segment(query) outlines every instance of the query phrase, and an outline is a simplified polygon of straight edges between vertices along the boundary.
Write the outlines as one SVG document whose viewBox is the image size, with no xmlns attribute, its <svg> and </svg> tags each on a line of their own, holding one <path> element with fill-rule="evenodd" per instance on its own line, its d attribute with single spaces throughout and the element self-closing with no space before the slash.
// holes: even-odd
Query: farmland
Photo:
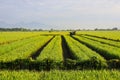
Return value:
<svg viewBox="0 0 120 80">
<path fill-rule="evenodd" d="M 75 35 L 69 35 L 69 31 L 59 32 L 55 31 L 51 32 L 46 31 L 43 31 L 39 32 L 0 32 L 0 69 L 2 70 L 0 73 L 1 80 L 5 80 L 7 79 L 12 80 L 14 76 L 15 80 L 21 79 L 19 80 L 24 80 L 23 77 L 26 77 L 26 80 L 32 79 L 37 80 L 39 79 L 44 80 L 60 80 L 58 79 L 65 80 L 70 80 L 74 77 L 74 80 L 80 80 L 87 79 L 85 80 L 91 79 L 91 80 L 95 79 L 102 80 L 111 79 L 117 80 L 119 76 L 120 77 L 119 73 L 120 65 L 120 31 L 77 31 Z M 110 76 L 111 77 L 106 77 L 106 76 Z M 22 74 L 27 73 L 24 75 Z M 87 76 L 84 75 L 87 74 Z M 12 75 L 15 74 L 17 75 Z M 93 75 L 95 76 L 90 76 Z"/>
<path fill-rule="evenodd" d="M 44 71 L 38 72 L 25 70 L 23 71 L 10 71 L 2 70 L 4 71 L 0 71 L 0 80 L 72 80 L 70 79 L 79 80 L 119 80 L 120 74 L 120 72 L 117 70 L 97 70 L 99 71 L 95 70 L 91 70 L 77 71 L 69 70 L 71 71 L 64 71 L 56 70 L 48 71 L 50 72 Z"/>
</svg>

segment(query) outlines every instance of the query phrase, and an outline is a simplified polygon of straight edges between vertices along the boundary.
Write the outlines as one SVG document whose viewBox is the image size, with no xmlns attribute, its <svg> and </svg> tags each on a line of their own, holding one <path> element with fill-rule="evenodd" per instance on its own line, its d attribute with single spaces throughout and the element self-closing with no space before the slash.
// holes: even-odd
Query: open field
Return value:
<svg viewBox="0 0 120 80">
<path fill-rule="evenodd" d="M 76 71 L 71 70 L 69 71 L 53 70 L 48 72 L 46 71 L 37 72 L 33 71 L 26 71 L 28 70 L 20 71 L 10 71 L 2 70 L 4 71 L 0 71 L 0 80 L 119 80 L 120 74 L 120 72 L 117 70 L 92 70 Z"/>
<path fill-rule="evenodd" d="M 39 32 L 0 32 L 0 69 L 3 71 L 0 71 L 0 80 L 7 80 L 5 79 L 11 80 L 15 79 L 18 80 L 18 77 L 20 80 L 24 80 L 23 76 L 27 78 L 25 80 L 31 79 L 36 80 L 40 79 L 43 80 L 70 80 L 74 77 L 74 80 L 94 80 L 92 79 L 99 80 L 116 80 L 120 77 L 119 73 L 120 65 L 120 31 L 77 31 L 75 35 L 70 35 L 68 31 L 60 32 L 55 31 L 51 32 L 46 31 L 46 32 L 43 31 Z M 24 75 L 22 74 L 27 73 Z M 12 75 L 15 74 L 17 75 Z M 111 77 L 106 77 L 109 76 Z"/>
</svg>

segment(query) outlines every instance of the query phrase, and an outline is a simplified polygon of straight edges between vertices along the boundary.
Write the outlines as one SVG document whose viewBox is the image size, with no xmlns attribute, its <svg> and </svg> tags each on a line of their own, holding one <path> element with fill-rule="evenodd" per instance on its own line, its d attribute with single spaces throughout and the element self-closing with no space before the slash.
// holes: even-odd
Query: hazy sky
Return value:
<svg viewBox="0 0 120 80">
<path fill-rule="evenodd" d="M 50 25 L 52 25 L 59 29 L 73 28 L 77 29 L 78 28 L 99 28 L 105 28 L 120 27 L 120 0 L 0 0 L 0 21 L 3 21 L 9 23 L 29 22 L 38 22 Z"/>
</svg>

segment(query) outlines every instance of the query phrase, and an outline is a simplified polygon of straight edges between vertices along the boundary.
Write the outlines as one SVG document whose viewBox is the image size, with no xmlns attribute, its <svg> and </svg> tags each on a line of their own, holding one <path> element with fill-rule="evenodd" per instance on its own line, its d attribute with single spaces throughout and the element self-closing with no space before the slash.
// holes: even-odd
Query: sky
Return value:
<svg viewBox="0 0 120 80">
<path fill-rule="evenodd" d="M 51 28 L 62 29 L 85 29 L 104 28 L 111 28 L 116 27 L 120 28 L 120 0 L 0 0 L 0 21 L 7 22 L 5 23 L 13 24 L 23 22 L 27 23 L 32 22 L 42 23 L 43 24 L 50 25 L 53 27 Z M 47 26 L 46 27 L 47 29 Z"/>
</svg>

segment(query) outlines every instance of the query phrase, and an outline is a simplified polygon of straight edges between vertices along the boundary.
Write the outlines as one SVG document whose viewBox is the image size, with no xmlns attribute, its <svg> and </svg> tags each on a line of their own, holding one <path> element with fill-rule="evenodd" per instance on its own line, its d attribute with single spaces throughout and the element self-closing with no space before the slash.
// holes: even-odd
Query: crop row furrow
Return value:
<svg viewBox="0 0 120 80">
<path fill-rule="evenodd" d="M 63 52 L 64 61 L 66 61 L 68 59 L 74 59 L 68 45 L 67 44 L 66 40 L 64 36 L 61 36 L 62 40 L 62 45 L 61 43 Z"/>
</svg>

